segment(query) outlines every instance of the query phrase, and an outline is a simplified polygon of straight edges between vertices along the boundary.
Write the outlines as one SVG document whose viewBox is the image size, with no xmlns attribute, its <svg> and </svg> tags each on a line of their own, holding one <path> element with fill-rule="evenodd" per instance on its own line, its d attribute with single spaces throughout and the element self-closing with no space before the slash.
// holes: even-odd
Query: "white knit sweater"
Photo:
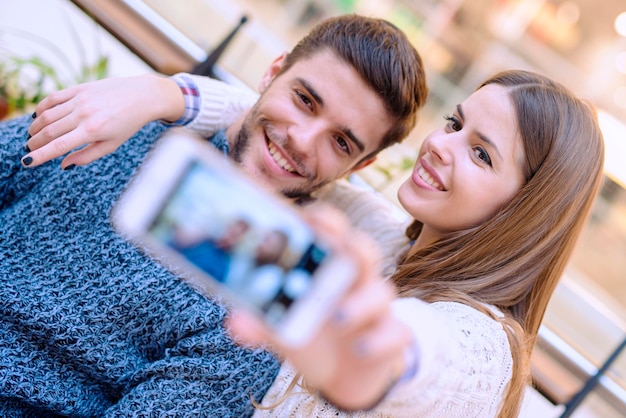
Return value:
<svg viewBox="0 0 626 418">
<path fill-rule="evenodd" d="M 512 374 L 512 358 L 507 337 L 501 324 L 475 309 L 459 303 L 449 302 L 426 303 L 414 298 L 397 299 L 393 304 L 394 314 L 413 330 L 418 351 L 419 367 L 414 378 L 394 387 L 383 401 L 374 410 L 350 414 L 339 411 L 322 399 L 299 388 L 276 408 L 269 410 L 257 410 L 254 417 L 334 417 L 341 416 L 364 417 L 437 417 L 447 418 L 495 417 Z M 408 221 L 400 221 L 390 210 L 391 203 L 379 194 L 340 180 L 320 191 L 317 197 L 344 211 L 355 227 L 365 230 L 379 245 L 382 255 L 382 274 L 387 277 L 393 272 L 400 256 L 406 252 L 409 244 L 404 232 Z M 207 136 L 235 121 L 244 110 L 252 106 L 258 96 L 204 77 L 192 76 L 200 89 L 202 102 L 200 115 L 187 127 Z M 271 405 L 282 396 L 295 374 L 289 364 L 284 364 L 274 383 L 263 400 L 263 405 Z"/>
<path fill-rule="evenodd" d="M 460 303 L 440 302 L 428 304 L 412 298 L 396 300 L 393 305 L 394 313 L 413 330 L 419 353 L 419 370 L 412 380 L 395 386 L 377 407 L 369 411 L 349 413 L 341 412 L 320 398 L 300 388 L 294 389 L 293 394 L 270 410 L 257 409 L 253 418 L 264 417 L 412 417 L 446 418 L 495 417 L 511 376 L 512 360 L 507 338 L 500 324 L 474 309 Z M 263 400 L 263 405 L 273 405 L 286 390 L 295 373 L 289 364 L 283 364 L 278 376 Z"/>
</svg>

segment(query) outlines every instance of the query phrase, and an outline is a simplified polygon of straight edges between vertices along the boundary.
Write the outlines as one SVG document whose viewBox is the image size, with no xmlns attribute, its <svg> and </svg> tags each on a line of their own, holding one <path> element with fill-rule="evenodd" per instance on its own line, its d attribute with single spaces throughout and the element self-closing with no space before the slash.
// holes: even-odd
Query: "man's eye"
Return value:
<svg viewBox="0 0 626 418">
<path fill-rule="evenodd" d="M 475 154 L 478 159 L 483 161 L 489 165 L 490 166 L 492 166 L 492 162 L 488 153 L 481 147 L 477 147 L 474 151 Z"/>
<path fill-rule="evenodd" d="M 348 154 L 350 154 L 350 147 L 347 141 L 342 137 L 337 137 L 336 140 L 337 145 L 338 145 L 341 150 Z"/>
<path fill-rule="evenodd" d="M 447 125 L 445 126 L 453 131 L 460 131 L 462 128 L 461 122 L 454 116 L 444 116 L 444 119 L 448 121 Z"/>
<path fill-rule="evenodd" d="M 310 108 L 312 108 L 313 104 L 313 102 L 305 95 L 299 92 L 296 92 L 297 95 L 299 100 L 306 106 Z"/>
</svg>

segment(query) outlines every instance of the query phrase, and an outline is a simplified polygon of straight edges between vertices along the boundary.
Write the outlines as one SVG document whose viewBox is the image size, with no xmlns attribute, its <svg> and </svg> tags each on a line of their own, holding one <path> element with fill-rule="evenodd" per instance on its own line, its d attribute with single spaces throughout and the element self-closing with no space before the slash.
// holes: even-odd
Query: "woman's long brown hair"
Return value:
<svg viewBox="0 0 626 418">
<path fill-rule="evenodd" d="M 523 142 L 526 159 L 525 173 L 527 181 L 520 191 L 488 221 L 471 229 L 455 233 L 407 257 L 392 276 L 401 296 L 412 296 L 428 301 L 460 301 L 493 316 L 482 304 L 496 305 L 504 314 L 504 318 L 498 318 L 509 338 L 513 360 L 513 374 L 499 417 L 517 417 L 525 387 L 530 377 L 530 354 L 549 300 L 566 266 L 581 231 L 585 224 L 602 180 L 604 145 L 596 114 L 592 107 L 574 96 L 563 86 L 535 73 L 523 71 L 507 71 L 495 75 L 480 85 L 497 84 L 507 88 L 517 113 L 518 129 Z M 409 237 L 415 239 L 421 229 L 420 222 L 415 222 L 406 230 Z"/>
</svg>

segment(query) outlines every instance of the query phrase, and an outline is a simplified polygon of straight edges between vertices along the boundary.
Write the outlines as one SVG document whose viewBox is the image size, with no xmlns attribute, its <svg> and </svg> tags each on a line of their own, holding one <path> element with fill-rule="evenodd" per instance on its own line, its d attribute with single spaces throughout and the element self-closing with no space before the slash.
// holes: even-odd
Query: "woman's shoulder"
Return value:
<svg viewBox="0 0 626 418">
<path fill-rule="evenodd" d="M 420 361 L 418 371 L 414 378 L 396 388 L 386 401 L 384 407 L 396 411 L 419 411 L 420 416 L 494 416 L 501 401 L 507 384 L 511 377 L 512 359 L 507 336 L 501 323 L 497 319 L 499 311 L 493 316 L 466 304 L 451 301 L 428 303 L 415 298 L 402 298 L 395 301 L 392 306 L 397 317 L 413 330 Z M 494 308 L 485 305 L 487 311 Z"/>
<path fill-rule="evenodd" d="M 478 319 L 477 320 L 498 323 L 500 322 L 482 310 L 464 303 L 455 301 L 438 301 L 430 304 L 436 310 L 451 316 L 453 317 Z M 493 305 L 483 303 L 479 305 L 497 317 L 502 317 L 503 313 L 500 309 Z"/>
<path fill-rule="evenodd" d="M 472 342 L 481 345 L 493 345 L 499 347 L 499 350 L 510 353 L 507 335 L 501 322 L 497 319 L 503 315 L 499 309 L 491 305 L 483 304 L 484 311 L 460 302 L 450 301 L 442 301 L 427 303 L 415 298 L 401 298 L 394 302 L 395 309 L 400 317 L 404 317 L 412 324 L 416 318 L 428 318 L 428 323 L 437 324 L 430 327 L 430 332 L 445 333 L 447 339 L 453 339 L 462 345 Z M 419 320 L 419 328 L 424 328 L 423 322 Z M 490 316 L 487 311 L 494 314 Z"/>
<path fill-rule="evenodd" d="M 422 357 L 430 359 L 426 363 L 438 364 L 438 369 L 449 367 L 451 375 L 463 376 L 463 380 L 473 375 L 491 376 L 503 382 L 509 380 L 512 367 L 512 355 L 508 338 L 503 324 L 497 318 L 502 315 L 494 306 L 483 305 L 487 311 L 493 311 L 493 316 L 481 310 L 463 303 L 450 301 L 427 303 L 414 298 L 399 299 L 396 303 L 406 305 L 402 308 L 396 307 L 397 312 L 412 329 L 422 351 Z M 447 350 L 440 350 L 444 346 Z M 436 370 L 431 371 L 438 375 Z"/>
<path fill-rule="evenodd" d="M 505 332 L 503 323 L 496 319 L 503 316 L 502 312 L 495 306 L 486 304 L 481 305 L 494 315 L 490 315 L 484 311 L 460 302 L 446 301 L 441 302 L 435 302 L 431 304 L 432 308 L 441 313 L 450 324 L 461 333 L 465 340 L 476 340 L 477 343 L 486 342 L 493 344 L 499 342 L 503 350 L 507 351 L 509 347 L 507 334 Z"/>
</svg>

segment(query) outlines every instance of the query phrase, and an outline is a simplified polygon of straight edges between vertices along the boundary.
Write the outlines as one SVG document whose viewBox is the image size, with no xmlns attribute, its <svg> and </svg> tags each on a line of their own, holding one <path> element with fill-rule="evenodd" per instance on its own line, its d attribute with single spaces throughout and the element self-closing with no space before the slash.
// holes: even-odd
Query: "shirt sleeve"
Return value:
<svg viewBox="0 0 626 418">
<path fill-rule="evenodd" d="M 43 179 L 47 178 L 52 170 L 60 170 L 57 164 L 50 163 L 40 166 L 35 169 L 25 169 L 21 164 L 21 158 L 28 153 L 25 147 L 28 137 L 28 129 L 33 119 L 30 115 L 23 115 L 0 122 L 0 209 L 10 206 L 25 195 Z"/>
<path fill-rule="evenodd" d="M 233 86 L 212 78 L 184 73 L 179 73 L 172 76 L 173 80 L 178 84 L 185 99 L 185 111 L 182 117 L 172 124 L 185 126 L 204 137 L 209 137 L 219 130 L 226 128 L 236 121 L 244 112 L 251 108 L 258 98 L 258 94 L 249 89 Z"/>
<path fill-rule="evenodd" d="M 433 416 L 452 416 L 487 417 L 496 416 L 512 372 L 512 358 L 506 333 L 499 322 L 472 307 L 456 302 L 438 302 L 429 304 L 414 298 L 402 298 L 395 301 L 392 307 L 394 315 L 411 329 L 415 339 L 417 369 L 413 377 L 395 386 L 380 406 L 381 410 L 401 411 L 410 409 L 412 404 L 414 409 Z"/>
</svg>

